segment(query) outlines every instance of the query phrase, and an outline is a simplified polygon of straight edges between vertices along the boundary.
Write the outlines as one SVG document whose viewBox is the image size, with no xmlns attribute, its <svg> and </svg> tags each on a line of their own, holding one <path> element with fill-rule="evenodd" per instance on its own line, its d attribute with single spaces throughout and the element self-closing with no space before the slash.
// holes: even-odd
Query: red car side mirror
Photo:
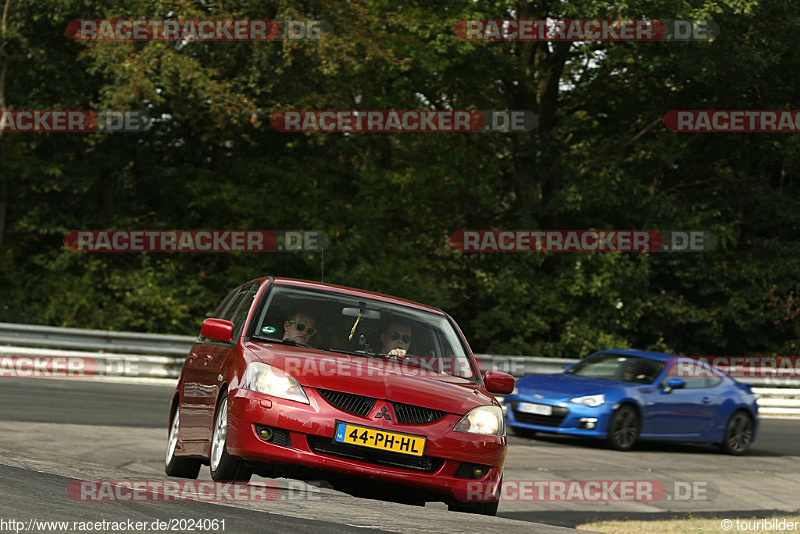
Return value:
<svg viewBox="0 0 800 534">
<path fill-rule="evenodd" d="M 514 388 L 515 380 L 513 376 L 507 373 L 496 371 L 487 371 L 484 378 L 484 383 L 487 390 L 491 393 L 504 395 L 512 393 Z"/>
<path fill-rule="evenodd" d="M 214 341 L 223 342 L 231 342 L 233 338 L 233 323 L 229 321 L 212 318 L 208 318 L 203 321 L 201 328 L 201 336 Z"/>
</svg>

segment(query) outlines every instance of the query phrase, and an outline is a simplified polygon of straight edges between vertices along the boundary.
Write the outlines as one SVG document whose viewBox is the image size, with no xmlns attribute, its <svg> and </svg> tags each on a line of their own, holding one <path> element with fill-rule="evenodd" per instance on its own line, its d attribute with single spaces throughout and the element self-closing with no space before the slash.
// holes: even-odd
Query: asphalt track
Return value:
<svg viewBox="0 0 800 534">
<path fill-rule="evenodd" d="M 579 480 L 651 480 L 663 482 L 668 489 L 675 483 L 702 485 L 708 490 L 701 498 L 673 499 L 671 495 L 657 502 L 546 502 L 527 500 L 501 502 L 498 518 L 451 513 L 441 503 L 430 503 L 424 508 L 353 497 L 326 488 L 297 494 L 297 482 L 278 480 L 283 496 L 272 503 L 153 502 L 77 502 L 69 499 L 65 487 L 74 480 L 164 479 L 163 467 L 167 410 L 174 386 L 100 382 L 91 380 L 0 378 L 0 520 L 122 521 L 147 521 L 185 518 L 226 520 L 225 532 L 251 532 L 265 530 L 280 532 L 362 532 L 366 530 L 433 532 L 554 532 L 598 519 L 656 519 L 687 516 L 760 517 L 796 512 L 800 507 L 800 420 L 762 420 L 760 435 L 748 457 L 734 457 L 718 454 L 707 445 L 643 444 L 628 454 L 607 450 L 594 443 L 554 436 L 531 440 L 511 436 L 504 481 Z M 294 498 L 285 498 L 289 484 L 293 484 Z M 201 479 L 209 479 L 208 467 L 201 469 Z"/>
</svg>

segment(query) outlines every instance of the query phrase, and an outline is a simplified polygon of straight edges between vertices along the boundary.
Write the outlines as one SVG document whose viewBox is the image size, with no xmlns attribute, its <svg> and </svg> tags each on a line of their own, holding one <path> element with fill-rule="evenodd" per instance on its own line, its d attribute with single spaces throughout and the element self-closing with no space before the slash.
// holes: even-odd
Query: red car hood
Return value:
<svg viewBox="0 0 800 534">
<path fill-rule="evenodd" d="M 393 361 L 388 363 L 376 358 L 339 354 L 306 348 L 264 343 L 248 343 L 244 346 L 261 361 L 289 372 L 304 387 L 326 389 L 415 405 L 461 415 L 478 406 L 500 404 L 477 384 L 470 380 L 433 372 L 409 366 L 399 366 Z"/>
</svg>

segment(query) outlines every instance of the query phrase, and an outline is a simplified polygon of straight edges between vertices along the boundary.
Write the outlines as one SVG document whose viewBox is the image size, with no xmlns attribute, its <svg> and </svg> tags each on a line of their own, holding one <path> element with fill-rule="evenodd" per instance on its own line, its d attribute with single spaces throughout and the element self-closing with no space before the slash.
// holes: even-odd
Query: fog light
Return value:
<svg viewBox="0 0 800 534">
<path fill-rule="evenodd" d="M 579 421 L 579 427 L 592 430 L 590 429 L 595 429 L 597 422 L 597 418 L 581 418 Z"/>
<path fill-rule="evenodd" d="M 455 477 L 466 479 L 479 479 L 485 477 L 491 469 L 491 466 L 468 463 L 461 463 L 455 473 Z"/>
<path fill-rule="evenodd" d="M 272 430 L 268 427 L 264 427 L 260 430 L 259 434 L 262 439 L 266 441 L 268 441 L 272 438 L 273 434 Z"/>
</svg>

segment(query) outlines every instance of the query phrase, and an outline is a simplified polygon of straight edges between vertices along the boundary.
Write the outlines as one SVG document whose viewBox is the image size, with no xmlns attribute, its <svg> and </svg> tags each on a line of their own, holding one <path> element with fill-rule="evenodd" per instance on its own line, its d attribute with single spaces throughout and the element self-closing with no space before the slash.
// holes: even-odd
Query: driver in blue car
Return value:
<svg viewBox="0 0 800 534">
<path fill-rule="evenodd" d="M 653 379 L 647 375 L 651 371 L 651 367 L 646 361 L 634 360 L 626 362 L 623 371 L 623 380 L 627 382 L 646 383 L 650 383 Z"/>
</svg>

